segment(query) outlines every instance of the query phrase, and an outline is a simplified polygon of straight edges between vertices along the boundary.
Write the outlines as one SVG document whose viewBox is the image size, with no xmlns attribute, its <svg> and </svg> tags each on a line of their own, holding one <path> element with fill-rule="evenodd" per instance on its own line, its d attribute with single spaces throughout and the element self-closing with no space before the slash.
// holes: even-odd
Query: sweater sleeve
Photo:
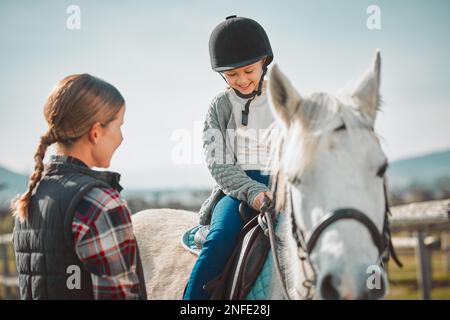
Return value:
<svg viewBox="0 0 450 320">
<path fill-rule="evenodd" d="M 269 190 L 267 186 L 250 178 L 246 174 L 234 161 L 234 155 L 229 150 L 226 145 L 226 138 L 223 132 L 227 129 L 222 125 L 222 131 L 218 120 L 217 107 L 218 99 L 214 99 L 208 111 L 204 125 L 203 136 L 203 149 L 208 168 L 213 178 L 225 194 L 233 197 L 239 200 L 244 201 L 251 205 L 258 194 Z"/>
</svg>

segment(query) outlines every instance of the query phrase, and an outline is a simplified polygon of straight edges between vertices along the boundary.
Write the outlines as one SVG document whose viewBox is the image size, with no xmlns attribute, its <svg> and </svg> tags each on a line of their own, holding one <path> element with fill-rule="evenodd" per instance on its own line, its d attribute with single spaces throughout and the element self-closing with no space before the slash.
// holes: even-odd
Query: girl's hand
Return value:
<svg viewBox="0 0 450 320">
<path fill-rule="evenodd" d="M 263 203 L 264 198 L 267 197 L 272 201 L 273 200 L 273 196 L 271 191 L 266 191 L 268 192 L 263 192 L 259 193 L 255 199 L 252 205 L 253 209 L 260 211 L 261 207 Z"/>
</svg>

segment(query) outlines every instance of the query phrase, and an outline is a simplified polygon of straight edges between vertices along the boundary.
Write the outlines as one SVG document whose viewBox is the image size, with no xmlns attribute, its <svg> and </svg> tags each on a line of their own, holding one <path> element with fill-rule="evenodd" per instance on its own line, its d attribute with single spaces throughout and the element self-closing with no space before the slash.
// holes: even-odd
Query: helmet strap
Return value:
<svg viewBox="0 0 450 320">
<path fill-rule="evenodd" d="M 252 97 L 247 101 L 245 105 L 244 110 L 242 110 L 242 116 L 241 123 L 243 126 L 247 126 L 248 124 L 249 107 L 251 102 L 253 101 L 256 96 L 256 94 L 254 94 L 253 97 Z"/>
</svg>

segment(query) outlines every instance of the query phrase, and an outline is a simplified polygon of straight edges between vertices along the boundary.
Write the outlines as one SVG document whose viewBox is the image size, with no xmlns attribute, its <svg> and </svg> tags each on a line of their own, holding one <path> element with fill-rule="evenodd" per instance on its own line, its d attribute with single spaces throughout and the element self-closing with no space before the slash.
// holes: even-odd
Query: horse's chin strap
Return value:
<svg viewBox="0 0 450 320">
<path fill-rule="evenodd" d="M 382 261 L 380 261 L 383 265 L 387 263 L 391 256 L 398 267 L 402 268 L 403 264 L 398 257 L 392 242 L 392 238 L 390 229 L 389 220 L 389 216 L 392 216 L 389 206 L 387 191 L 386 180 L 383 183 L 384 190 L 385 204 L 385 213 L 383 231 L 383 235 L 385 242 L 385 259 Z"/>
</svg>

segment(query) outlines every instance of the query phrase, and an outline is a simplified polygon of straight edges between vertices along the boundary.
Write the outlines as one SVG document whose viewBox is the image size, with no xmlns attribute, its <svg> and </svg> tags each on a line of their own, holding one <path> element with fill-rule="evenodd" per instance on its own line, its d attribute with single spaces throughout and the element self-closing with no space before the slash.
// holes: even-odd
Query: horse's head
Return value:
<svg viewBox="0 0 450 320">
<path fill-rule="evenodd" d="M 285 177 L 284 188 L 280 188 L 276 199 L 282 199 L 286 194 L 285 208 L 292 206 L 293 210 L 289 226 L 291 230 L 302 231 L 306 241 L 313 235 L 317 240 L 309 253 L 309 259 L 315 273 L 315 298 L 338 299 L 380 298 L 385 295 L 387 286 L 386 275 L 376 266 L 380 253 L 375 237 L 382 234 L 386 207 L 384 188 L 384 176 L 387 166 L 387 159 L 381 148 L 379 140 L 374 131 L 374 125 L 380 102 L 379 90 L 380 82 L 380 55 L 378 51 L 375 60 L 360 82 L 352 91 L 336 95 L 321 92 L 308 95 L 301 95 L 275 65 L 270 74 L 270 93 L 272 109 L 282 130 L 278 153 L 280 157 L 276 165 L 280 177 Z M 348 217 L 335 220 L 318 232 L 317 228 L 326 218 L 336 214 Z M 291 273 L 291 277 L 300 281 L 301 277 L 292 273 L 301 272 L 300 261 L 296 261 L 297 265 Z M 298 243 L 291 231 L 287 242 L 297 250 Z M 368 221 L 362 221 L 355 218 L 362 216 Z"/>
</svg>

